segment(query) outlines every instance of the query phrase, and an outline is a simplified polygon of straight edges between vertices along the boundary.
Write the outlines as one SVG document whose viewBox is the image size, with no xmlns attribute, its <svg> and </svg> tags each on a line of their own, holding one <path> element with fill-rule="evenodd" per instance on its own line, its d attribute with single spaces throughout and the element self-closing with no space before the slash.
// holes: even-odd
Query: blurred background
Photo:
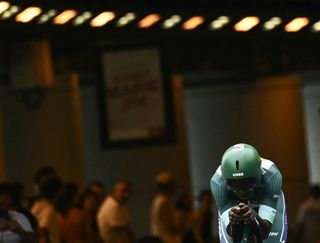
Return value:
<svg viewBox="0 0 320 243">
<path fill-rule="evenodd" d="M 264 1 L 210 0 L 187 1 L 177 0 L 121 0 L 117 1 L 95 0 L 39 1 L 0 1 L 0 168 L 0 179 L 8 181 L 19 181 L 25 185 L 27 193 L 32 193 L 34 171 L 45 165 L 54 167 L 63 180 L 73 181 L 83 187 L 94 181 L 102 181 L 107 193 L 111 191 L 114 182 L 121 179 L 131 180 L 133 187 L 133 196 L 129 205 L 134 230 L 139 237 L 149 232 L 149 212 L 151 200 L 155 193 L 154 177 L 162 170 L 169 170 L 176 176 L 178 191 L 191 191 L 195 197 L 203 189 L 208 189 L 210 179 L 219 164 L 223 152 L 234 143 L 244 142 L 254 145 L 263 157 L 274 161 L 283 174 L 283 188 L 287 201 L 289 227 L 294 225 L 299 204 L 307 198 L 309 183 L 320 183 L 320 50 L 319 46 L 320 32 L 319 2 L 308 0 Z"/>
</svg>

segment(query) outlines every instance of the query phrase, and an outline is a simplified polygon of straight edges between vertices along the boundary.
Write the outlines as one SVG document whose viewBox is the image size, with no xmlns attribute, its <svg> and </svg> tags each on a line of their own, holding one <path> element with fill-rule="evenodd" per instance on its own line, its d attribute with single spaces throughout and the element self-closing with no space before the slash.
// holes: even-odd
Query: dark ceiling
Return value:
<svg viewBox="0 0 320 243">
<path fill-rule="evenodd" d="M 71 7 L 75 8 L 96 9 L 110 8 L 117 9 L 143 9 L 163 11 L 195 11 L 193 12 L 202 11 L 208 12 L 217 11 L 229 11 L 233 12 L 242 11 L 273 12 L 280 11 L 305 12 L 310 11 L 316 13 L 320 8 L 320 2 L 317 0 L 263 0 L 256 1 L 252 0 L 188 0 L 66 0 L 37 0 L 33 1 L 17 0 L 11 0 L 10 2 L 22 5 L 37 5 L 50 7 L 57 6 L 65 8 Z"/>
<path fill-rule="evenodd" d="M 320 33 L 312 33 L 309 27 L 316 21 L 320 21 L 320 2 L 312 0 L 281 0 L 276 1 L 270 0 L 249 1 L 227 0 L 177 0 L 39 0 L 35 1 L 18 0 L 9 2 L 22 6 L 40 6 L 45 9 L 56 8 L 61 10 L 71 8 L 81 11 L 92 11 L 96 13 L 107 10 L 115 10 L 119 15 L 128 11 L 134 11 L 142 18 L 146 13 L 157 12 L 165 17 L 174 14 L 180 14 L 186 17 L 198 14 L 206 16 L 209 21 L 222 14 L 230 16 L 233 21 L 225 28 L 216 32 L 207 30 L 208 24 L 189 32 L 183 31 L 178 27 L 168 30 L 162 30 L 159 23 L 149 29 L 145 30 L 138 29 L 135 22 L 121 29 L 115 27 L 114 22 L 101 28 L 93 29 L 87 25 L 75 26 L 68 24 L 61 26 L 56 26 L 51 23 L 40 25 L 35 22 L 20 25 L 13 20 L 0 20 L 0 31 L 7 34 L 2 36 L 0 41 L 10 43 L 14 40 L 28 39 L 38 37 L 44 37 L 50 40 L 54 49 L 56 58 L 64 59 L 62 66 L 69 65 L 78 70 L 84 70 L 90 66 L 91 48 L 95 46 L 106 46 L 116 44 L 150 43 L 155 42 L 160 43 L 164 48 L 164 53 L 168 58 L 174 70 L 193 70 L 197 69 L 218 70 L 239 70 L 243 72 L 276 73 L 304 69 L 317 69 L 320 65 L 320 53 L 319 42 Z M 260 26 L 247 33 L 236 33 L 231 26 L 235 21 L 248 14 L 254 14 L 265 20 L 273 16 L 282 16 L 284 23 L 271 32 L 263 32 Z M 310 18 L 311 22 L 308 27 L 298 33 L 285 33 L 282 28 L 286 22 L 297 16 L 305 16 Z"/>
<path fill-rule="evenodd" d="M 42 7 L 44 12 L 50 9 L 54 8 L 60 11 L 68 9 L 74 9 L 80 12 L 86 11 L 90 11 L 97 14 L 103 11 L 115 11 L 117 16 L 115 20 L 123 14 L 129 11 L 137 12 L 137 21 L 149 13 L 157 13 L 161 15 L 162 20 L 174 14 L 178 14 L 182 16 L 184 20 L 194 15 L 200 15 L 205 16 L 206 22 L 193 33 L 196 33 L 202 30 L 208 31 L 208 23 L 218 16 L 225 15 L 230 16 L 232 20 L 231 25 L 244 16 L 251 15 L 259 16 L 263 20 L 275 16 L 283 17 L 283 22 L 282 28 L 285 23 L 293 18 L 300 16 L 310 17 L 310 25 L 320 19 L 318 15 L 320 11 L 320 1 L 310 0 L 283 0 L 279 1 L 269 0 L 261 0 L 257 1 L 245 0 L 241 1 L 237 0 L 66 0 L 37 0 L 33 1 L 17 0 L 11 0 L 10 3 L 18 5 L 21 9 L 28 6 L 37 6 Z M 76 33 L 90 31 L 88 23 L 77 27 L 72 26 L 70 22 L 63 26 L 55 26 L 51 23 L 39 26 L 36 19 L 27 24 L 16 23 L 13 18 L 4 20 L 0 18 L 0 28 L 7 30 L 8 35 L 18 35 L 23 32 L 32 33 L 47 32 L 52 30 L 56 33 L 65 33 L 68 29 Z M 113 23 L 96 30 L 94 34 L 100 35 L 102 32 L 107 35 L 140 34 L 141 31 L 136 27 L 136 22 L 134 22 L 127 27 L 120 29 L 116 29 Z M 182 30 L 177 28 L 164 32 L 157 24 L 153 27 L 148 29 L 149 33 L 165 34 L 165 35 Z M 213 34 L 230 32 L 230 28 L 227 27 L 220 31 Z M 282 29 L 280 25 L 278 29 Z"/>
</svg>

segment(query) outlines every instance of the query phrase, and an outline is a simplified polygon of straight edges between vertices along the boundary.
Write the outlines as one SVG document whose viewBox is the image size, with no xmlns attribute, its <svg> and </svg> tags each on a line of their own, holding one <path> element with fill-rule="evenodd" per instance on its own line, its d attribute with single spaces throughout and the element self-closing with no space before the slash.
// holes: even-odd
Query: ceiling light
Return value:
<svg viewBox="0 0 320 243">
<path fill-rule="evenodd" d="M 11 6 L 11 7 L 2 13 L 1 18 L 3 19 L 7 19 L 11 17 L 16 13 L 19 11 L 19 7 L 17 6 Z"/>
<path fill-rule="evenodd" d="M 58 12 L 54 9 L 52 9 L 42 15 L 38 18 L 38 22 L 39 24 L 43 24 L 47 22 L 54 17 L 57 13 Z"/>
<path fill-rule="evenodd" d="M 21 22 L 25 23 L 29 22 L 41 13 L 43 11 L 38 7 L 28 7 L 17 15 L 15 19 L 17 22 Z"/>
<path fill-rule="evenodd" d="M 100 13 L 100 14 L 93 19 L 91 20 L 90 25 L 93 27 L 99 27 L 103 26 L 115 18 L 115 14 L 112 12 L 107 11 L 107 12 Z"/>
<path fill-rule="evenodd" d="M 156 23 L 160 20 L 160 16 L 157 14 L 150 14 L 148 15 L 141 20 L 139 21 L 138 26 L 141 28 L 148 28 L 150 27 Z"/>
<path fill-rule="evenodd" d="M 290 21 L 285 27 L 285 31 L 288 32 L 297 32 L 299 31 L 309 23 L 309 19 L 305 17 L 299 17 L 297 18 L 296 18 Z"/>
<path fill-rule="evenodd" d="M 64 11 L 55 17 L 53 22 L 55 23 L 53 24 L 57 24 L 61 25 L 66 23 L 70 20 L 74 18 L 77 14 L 78 13 L 74 10 L 66 10 Z"/>
<path fill-rule="evenodd" d="M 17 6 L 12 6 L 6 11 L 9 11 L 13 14 L 17 13 L 19 11 L 19 7 Z"/>
<path fill-rule="evenodd" d="M 268 31 L 272 30 L 276 27 L 281 24 L 282 21 L 281 18 L 277 17 L 272 17 L 272 18 L 265 22 L 263 26 L 263 30 Z"/>
<path fill-rule="evenodd" d="M 239 32 L 244 32 L 248 31 L 257 25 L 260 21 L 258 17 L 254 16 L 249 16 L 244 18 L 237 23 L 235 24 L 234 29 Z"/>
<path fill-rule="evenodd" d="M 52 17 L 56 15 L 57 13 L 58 12 L 54 9 L 52 9 L 47 12 L 47 13 L 49 17 Z"/>
<path fill-rule="evenodd" d="M 182 20 L 181 16 L 177 15 L 172 15 L 172 16 L 164 21 L 162 25 L 162 28 L 167 29 L 171 28 L 178 24 Z"/>
<path fill-rule="evenodd" d="M 85 12 L 82 13 L 82 14 L 75 18 L 75 21 L 74 19 L 73 24 L 77 26 L 82 24 L 86 22 L 86 21 L 92 17 L 92 13 L 87 11 Z"/>
<path fill-rule="evenodd" d="M 311 30 L 311 31 L 315 32 L 319 32 L 320 30 L 320 21 L 318 21 L 312 25 Z"/>
<path fill-rule="evenodd" d="M 0 4 L 0 14 L 5 11 L 10 7 L 10 4 L 9 3 L 5 1 L 1 1 Z"/>
<path fill-rule="evenodd" d="M 230 22 L 230 18 L 226 16 L 220 16 L 220 17 L 211 22 L 210 26 L 209 27 L 210 29 L 215 30 L 220 29 L 224 26 Z"/>
<path fill-rule="evenodd" d="M 194 29 L 200 25 L 204 22 L 204 18 L 200 16 L 196 16 L 192 17 L 185 22 L 184 23 L 182 27 L 185 30 L 190 30 Z"/>
<path fill-rule="evenodd" d="M 117 27 L 120 27 L 128 24 L 133 21 L 136 17 L 136 14 L 132 12 L 128 12 L 130 13 L 126 13 L 125 15 L 120 18 L 119 19 L 116 24 Z"/>
</svg>

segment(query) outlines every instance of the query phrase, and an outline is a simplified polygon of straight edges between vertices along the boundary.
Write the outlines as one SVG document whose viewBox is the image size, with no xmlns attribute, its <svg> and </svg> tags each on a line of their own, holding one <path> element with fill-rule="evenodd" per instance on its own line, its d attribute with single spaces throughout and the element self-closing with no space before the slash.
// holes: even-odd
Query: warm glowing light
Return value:
<svg viewBox="0 0 320 243">
<path fill-rule="evenodd" d="M 172 16 L 164 21 L 162 25 L 162 28 L 167 29 L 171 28 L 178 24 L 182 20 L 181 16 L 177 15 L 172 15 Z"/>
<path fill-rule="evenodd" d="M 0 3 L 0 14 L 6 10 L 10 7 L 10 4 L 8 2 L 2 1 Z"/>
<path fill-rule="evenodd" d="M 93 27 L 100 27 L 106 24 L 115 18 L 115 14 L 112 12 L 104 12 L 102 13 L 101 13 L 93 19 L 91 20 L 90 25 Z"/>
<path fill-rule="evenodd" d="M 285 31 L 288 32 L 297 32 L 299 31 L 309 23 L 309 19 L 305 17 L 298 17 L 300 18 L 296 18 L 290 21 L 285 27 Z"/>
<path fill-rule="evenodd" d="M 59 24 L 61 25 L 66 23 L 72 19 L 77 15 L 77 12 L 74 10 L 66 10 L 64 11 L 55 17 L 53 22 L 55 23 L 53 24 Z"/>
<path fill-rule="evenodd" d="M 133 21 L 136 17 L 136 14 L 132 12 L 128 12 L 130 13 L 127 13 L 118 20 L 116 24 L 117 27 L 125 26 L 126 25 Z"/>
<path fill-rule="evenodd" d="M 277 17 L 272 17 L 271 19 L 264 23 L 263 28 L 263 30 L 268 31 L 272 30 L 276 27 L 282 23 L 282 22 L 281 18 Z"/>
<path fill-rule="evenodd" d="M 146 17 L 139 21 L 138 26 L 141 28 L 148 28 L 155 24 L 156 23 L 160 20 L 160 16 L 157 14 L 149 14 L 151 15 L 147 15 Z"/>
<path fill-rule="evenodd" d="M 220 29 L 224 26 L 230 22 L 230 18 L 227 16 L 220 16 L 220 17 L 213 21 L 211 23 L 209 27 L 210 29 L 215 30 Z"/>
<path fill-rule="evenodd" d="M 183 24 L 182 28 L 185 30 L 190 30 L 194 29 L 200 25 L 204 22 L 204 18 L 200 16 L 195 16 L 189 19 Z"/>
<path fill-rule="evenodd" d="M 239 32 L 245 32 L 250 30 L 254 27 L 259 24 L 260 21 L 258 17 L 254 16 L 249 16 L 244 18 L 237 23 L 235 24 L 234 29 Z"/>
<path fill-rule="evenodd" d="M 17 15 L 15 19 L 17 22 L 21 22 L 26 23 L 30 21 L 40 14 L 43 11 L 38 7 L 28 7 Z"/>
</svg>

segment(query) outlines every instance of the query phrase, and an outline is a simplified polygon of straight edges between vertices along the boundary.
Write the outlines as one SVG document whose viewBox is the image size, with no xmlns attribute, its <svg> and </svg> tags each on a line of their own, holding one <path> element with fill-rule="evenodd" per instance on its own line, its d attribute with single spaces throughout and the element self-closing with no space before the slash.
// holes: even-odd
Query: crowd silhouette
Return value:
<svg viewBox="0 0 320 243">
<path fill-rule="evenodd" d="M 115 182 L 110 193 L 105 192 L 103 183 L 99 181 L 92 181 L 82 189 L 74 182 L 62 180 L 56 170 L 50 166 L 44 166 L 35 171 L 33 179 L 34 183 L 32 195 L 25 196 L 25 188 L 20 182 L 4 182 L 0 184 L 0 241 L 2 242 L 77 243 L 214 243 L 214 238 L 212 233 L 213 217 L 213 202 L 210 190 L 202 190 L 195 201 L 191 192 L 178 192 L 174 175 L 168 171 L 163 171 L 156 175 L 154 183 L 157 192 L 150 204 L 150 232 L 146 232 L 144 236 L 138 236 L 133 232 L 128 205 L 132 196 L 132 182 L 125 180 L 120 180 Z M 9 241 L 1 241 L 4 237 L 8 237 Z M 198 207 L 194 207 L 194 203 L 198 203 Z"/>
<path fill-rule="evenodd" d="M 62 181 L 55 169 L 49 166 L 44 166 L 35 172 L 33 179 L 34 183 L 32 195 L 26 196 L 24 185 L 19 182 L 0 182 L 0 242 L 53 243 L 215 243 L 219 241 L 214 233 L 216 222 L 216 207 L 210 189 L 204 189 L 194 196 L 190 191 L 178 191 L 174 175 L 169 171 L 162 171 L 157 174 L 153 182 L 157 191 L 150 203 L 150 231 L 141 236 L 134 234 L 128 206 L 133 195 L 132 191 L 134 186 L 130 181 L 120 180 L 115 182 L 110 193 L 105 192 L 103 183 L 99 181 L 92 181 L 82 189 L 74 182 Z M 318 226 L 320 219 L 320 186 L 313 183 L 310 187 L 310 197 L 300 205 L 296 218 L 296 224 L 292 226 L 295 236 L 291 238 L 290 242 L 303 242 L 316 243 L 320 242 L 320 237 Z"/>
</svg>

